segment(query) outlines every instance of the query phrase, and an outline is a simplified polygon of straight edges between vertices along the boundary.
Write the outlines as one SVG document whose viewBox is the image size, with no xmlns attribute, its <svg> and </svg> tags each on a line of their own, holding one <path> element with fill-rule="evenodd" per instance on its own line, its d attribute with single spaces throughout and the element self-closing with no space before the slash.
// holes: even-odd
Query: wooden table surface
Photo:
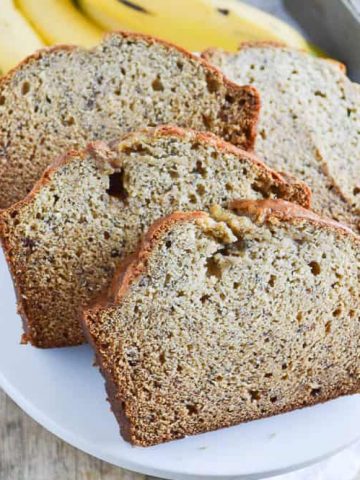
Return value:
<svg viewBox="0 0 360 480">
<path fill-rule="evenodd" d="M 47 431 L 28 416 L 0 389 L 0 480 L 149 480 L 153 478 L 121 469 L 108 464 L 92 457 L 70 446 Z"/>
</svg>

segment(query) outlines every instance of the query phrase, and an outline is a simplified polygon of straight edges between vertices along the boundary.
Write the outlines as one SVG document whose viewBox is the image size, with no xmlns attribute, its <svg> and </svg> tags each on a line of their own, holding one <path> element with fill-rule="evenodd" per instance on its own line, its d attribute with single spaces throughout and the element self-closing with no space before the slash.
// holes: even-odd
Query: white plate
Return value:
<svg viewBox="0 0 360 480">
<path fill-rule="evenodd" d="M 209 478 L 237 478 L 256 479 L 286 472 L 311 464 L 349 445 L 360 436 L 360 396 L 345 397 L 325 404 L 262 420 L 145 449 L 132 447 L 119 436 L 117 424 L 105 399 L 103 381 L 98 371 L 92 365 L 92 353 L 88 346 L 67 349 L 41 350 L 19 344 L 22 323 L 16 313 L 15 297 L 3 256 L 0 252 L 0 385 L 21 408 L 48 430 L 78 448 L 97 457 L 119 466 L 143 473 L 170 479 Z"/>
</svg>

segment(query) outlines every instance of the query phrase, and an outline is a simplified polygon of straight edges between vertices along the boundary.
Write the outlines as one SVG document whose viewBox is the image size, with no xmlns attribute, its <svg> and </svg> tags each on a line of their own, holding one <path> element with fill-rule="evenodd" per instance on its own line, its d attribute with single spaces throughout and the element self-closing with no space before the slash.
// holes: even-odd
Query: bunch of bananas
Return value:
<svg viewBox="0 0 360 480">
<path fill-rule="evenodd" d="M 210 47 L 219 47 L 229 50 L 235 50 L 242 41 L 253 41 L 258 40 L 279 41 L 295 47 L 311 50 L 309 44 L 296 30 L 274 17 L 237 0 L 77 0 L 76 4 L 70 0 L 0 0 L 0 71 L 5 72 L 30 53 L 44 45 L 50 45 L 58 43 L 71 43 L 88 47 L 97 44 L 105 31 L 120 29 L 142 32 L 168 40 L 195 51 Z"/>
</svg>

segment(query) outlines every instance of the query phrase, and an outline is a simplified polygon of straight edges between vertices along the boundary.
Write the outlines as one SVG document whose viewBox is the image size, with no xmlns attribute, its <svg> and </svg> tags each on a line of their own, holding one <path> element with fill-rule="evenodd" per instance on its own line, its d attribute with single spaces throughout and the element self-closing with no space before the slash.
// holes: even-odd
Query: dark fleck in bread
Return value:
<svg viewBox="0 0 360 480">
<path fill-rule="evenodd" d="M 360 238 L 349 229 L 332 221 L 323 220 L 305 209 L 280 200 L 233 201 L 228 211 L 214 206 L 211 215 L 203 212 L 175 213 L 155 223 L 124 270 L 115 275 L 109 294 L 96 306 L 85 311 L 83 321 L 86 333 L 95 350 L 97 361 L 105 378 L 109 400 L 124 437 L 136 445 L 146 446 L 283 412 L 324 401 L 342 395 L 360 392 L 359 320 L 360 304 L 359 274 L 360 254 Z"/>
<path fill-rule="evenodd" d="M 290 199 L 305 206 L 309 206 L 309 191 L 301 182 L 285 179 L 267 167 L 250 154 L 222 141 L 215 136 L 172 127 L 161 127 L 156 129 L 131 134 L 111 148 L 100 142 L 90 145 L 86 150 L 68 153 L 55 167 L 48 169 L 28 197 L 0 214 L 0 233 L 9 264 L 18 290 L 20 312 L 25 320 L 26 339 L 36 346 L 47 347 L 80 344 L 84 339 L 77 317 L 77 309 L 94 297 L 111 279 L 115 268 L 127 253 L 133 251 L 141 234 L 154 220 L 177 209 L 205 209 L 213 203 L 223 204 L 234 198 L 281 198 Z"/>
<path fill-rule="evenodd" d="M 26 195 L 54 157 L 71 148 L 84 148 L 89 141 L 98 140 L 110 141 L 118 138 L 119 134 L 147 126 L 154 126 L 167 123 L 202 130 L 208 130 L 245 149 L 252 149 L 259 108 L 259 96 L 254 87 L 240 87 L 229 81 L 215 68 L 184 50 L 162 41 L 144 35 L 118 32 L 108 35 L 100 45 L 91 50 L 68 46 L 58 46 L 41 50 L 26 60 L 0 80 L 0 111 L 1 119 L 0 142 L 0 209 L 8 206 Z"/>
<path fill-rule="evenodd" d="M 227 53 L 219 51 L 208 51 L 202 56 L 216 65 L 233 81 L 250 84 L 258 88 L 262 99 L 262 106 L 255 149 L 257 154 L 270 166 L 276 170 L 290 172 L 306 182 L 313 192 L 312 208 L 319 213 L 345 223 L 355 229 L 360 229 L 360 86 L 348 80 L 344 67 L 337 62 L 314 57 L 306 53 L 279 45 L 259 43 L 246 44 L 236 53 Z"/>
</svg>

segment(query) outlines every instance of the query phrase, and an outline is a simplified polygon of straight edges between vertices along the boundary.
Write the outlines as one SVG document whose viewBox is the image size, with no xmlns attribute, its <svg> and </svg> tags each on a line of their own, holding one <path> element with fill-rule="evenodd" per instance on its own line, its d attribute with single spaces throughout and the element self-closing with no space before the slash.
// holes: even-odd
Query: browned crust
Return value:
<svg viewBox="0 0 360 480">
<path fill-rule="evenodd" d="M 7 233 L 7 222 L 6 217 L 11 215 L 30 204 L 43 187 L 50 182 L 53 175 L 61 166 L 65 165 L 75 159 L 84 157 L 85 152 L 72 150 L 60 157 L 50 166 L 46 169 L 42 176 L 35 184 L 33 188 L 25 198 L 14 204 L 6 209 L 0 210 L 0 240 L 12 279 L 14 287 L 17 303 L 17 310 L 22 320 L 24 333 L 21 340 L 23 344 L 29 343 L 39 348 L 43 348 L 68 346 L 68 344 L 61 344 L 57 345 L 49 344 L 43 341 L 39 342 L 31 333 L 33 330 L 33 322 L 27 313 L 27 305 L 22 292 L 22 272 L 15 271 L 15 267 L 12 261 L 11 246 Z M 80 339 L 75 345 L 83 343 Z"/>
<path fill-rule="evenodd" d="M 229 93 L 233 94 L 235 97 L 245 93 L 248 97 L 248 106 L 249 120 L 246 129 L 247 138 L 245 143 L 242 141 L 242 147 L 248 150 L 253 150 L 256 136 L 256 129 L 259 118 L 261 105 L 259 92 L 254 86 L 240 86 L 230 80 L 216 67 L 200 56 L 195 55 L 183 48 L 172 43 L 146 34 L 124 31 L 118 31 L 107 33 L 104 37 L 104 42 L 107 37 L 118 36 L 124 39 L 129 39 L 134 41 L 141 40 L 149 44 L 161 44 L 169 50 L 175 50 L 191 60 L 201 65 L 228 89 Z M 0 79 L 0 91 L 9 83 L 14 75 L 20 70 L 27 67 L 30 63 L 35 62 L 44 57 L 50 54 L 60 52 L 70 52 L 75 50 L 82 51 L 95 51 L 101 43 L 99 45 L 87 50 L 83 48 L 72 45 L 57 45 L 40 49 L 31 55 L 27 57 Z M 224 104 L 222 110 L 225 115 L 226 109 Z M 236 119 L 234 118 L 234 124 L 236 123 Z"/>
<path fill-rule="evenodd" d="M 109 401 L 113 412 L 119 424 L 124 439 L 136 445 L 144 447 L 185 437 L 183 434 L 163 436 L 154 442 L 141 441 L 137 438 L 132 426 L 132 417 L 126 410 L 126 403 L 120 398 L 116 382 L 112 375 L 104 366 L 97 343 L 91 332 L 91 324 L 96 322 L 101 312 L 121 303 L 131 286 L 147 269 L 147 262 L 160 238 L 175 224 L 194 221 L 204 218 L 210 218 L 207 213 L 198 211 L 183 213 L 177 212 L 159 220 L 151 226 L 138 248 L 137 252 L 128 258 L 115 275 L 108 296 L 104 295 L 94 307 L 84 311 L 81 319 L 86 337 L 95 350 L 96 358 L 104 378 Z M 331 220 L 326 220 L 309 211 L 285 201 L 278 200 L 248 201 L 232 201 L 229 207 L 239 212 L 247 214 L 251 217 L 262 217 L 265 221 L 275 217 L 282 221 L 306 220 L 338 231 L 344 235 L 349 234 L 360 242 L 360 237 L 356 236 L 349 228 Z M 265 414 L 259 413 L 250 416 L 242 415 L 230 422 L 210 426 L 195 427 L 186 432 L 187 436 L 226 427 L 287 412 L 327 401 L 345 395 L 360 393 L 360 382 L 349 382 L 347 384 L 330 386 L 317 396 L 306 395 L 284 406 L 275 408 Z"/>
<path fill-rule="evenodd" d="M 310 221 L 315 224 L 333 229 L 345 234 L 349 234 L 359 241 L 360 237 L 348 227 L 345 225 L 328 218 L 324 218 L 311 211 L 293 203 L 280 199 L 276 200 L 270 199 L 264 200 L 234 200 L 228 204 L 228 209 L 229 208 L 239 213 L 247 215 L 256 221 L 266 222 L 274 218 L 284 221 L 305 220 Z"/>
</svg>

